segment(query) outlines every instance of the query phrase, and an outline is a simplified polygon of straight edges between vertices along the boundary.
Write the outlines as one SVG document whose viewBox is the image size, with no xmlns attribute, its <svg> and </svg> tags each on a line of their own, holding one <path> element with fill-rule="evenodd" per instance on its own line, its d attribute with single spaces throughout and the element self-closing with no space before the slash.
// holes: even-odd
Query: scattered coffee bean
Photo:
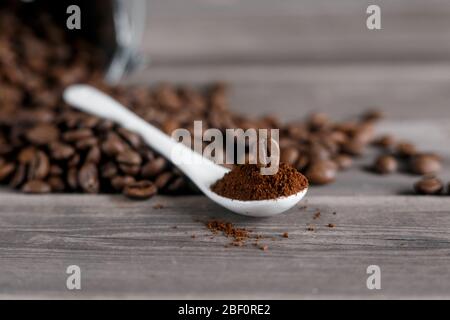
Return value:
<svg viewBox="0 0 450 320">
<path fill-rule="evenodd" d="M 150 198 L 157 194 L 158 189 L 157 188 L 152 182 L 148 181 L 138 181 L 140 182 L 131 183 L 126 186 L 125 187 L 123 193 L 128 197 L 132 199 L 145 200 Z"/>
<path fill-rule="evenodd" d="M 408 142 L 401 142 L 397 145 L 396 150 L 397 148 L 397 154 L 401 157 L 408 158 L 414 156 L 417 152 L 417 151 L 416 147 L 412 144 Z"/>
<path fill-rule="evenodd" d="M 413 156 L 411 160 L 410 167 L 412 172 L 416 174 L 424 175 L 436 173 L 440 171 L 442 166 L 440 160 L 435 155 L 429 154 L 418 154 L 414 156 Z"/>
<path fill-rule="evenodd" d="M 346 170 L 350 168 L 353 164 L 353 160 L 350 156 L 343 154 L 339 154 L 333 159 L 337 166 L 339 170 Z"/>
<path fill-rule="evenodd" d="M 396 140 L 395 139 L 392 135 L 388 134 L 386 135 L 384 135 L 374 140 L 373 145 L 380 147 L 384 149 L 390 149 L 394 147 L 395 145 Z"/>
<path fill-rule="evenodd" d="M 390 155 L 382 155 L 376 159 L 374 166 L 374 170 L 379 173 L 382 174 L 390 174 L 396 172 L 398 169 L 398 163 L 396 159 L 392 156 Z"/>
<path fill-rule="evenodd" d="M 306 176 L 311 184 L 320 185 L 328 184 L 332 182 L 336 179 L 337 169 L 337 165 L 332 161 L 327 160 L 323 161 L 320 161 L 312 164 L 306 172 Z"/>
<path fill-rule="evenodd" d="M 437 195 L 441 194 L 444 188 L 444 186 L 443 182 L 434 176 L 426 176 L 419 181 L 414 185 L 414 189 L 416 193 L 426 195 Z"/>
</svg>

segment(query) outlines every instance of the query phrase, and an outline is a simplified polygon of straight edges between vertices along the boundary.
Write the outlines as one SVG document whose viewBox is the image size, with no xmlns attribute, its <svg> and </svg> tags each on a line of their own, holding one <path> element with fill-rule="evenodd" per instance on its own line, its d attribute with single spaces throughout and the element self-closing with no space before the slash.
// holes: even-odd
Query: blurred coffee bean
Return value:
<svg viewBox="0 0 450 320">
<path fill-rule="evenodd" d="M 50 153 L 53 159 L 58 160 L 64 160 L 68 159 L 74 155 L 75 151 L 75 149 L 71 146 L 67 144 L 56 142 L 51 144 L 50 143 L 49 150 L 50 148 Z"/>
<path fill-rule="evenodd" d="M 140 181 L 132 183 L 131 183 L 125 186 L 123 190 L 124 195 L 131 199 L 144 200 L 148 199 L 156 195 L 158 191 L 157 187 L 150 181 Z"/>
<path fill-rule="evenodd" d="M 339 154 L 333 159 L 337 166 L 339 170 L 346 170 L 350 168 L 353 164 L 353 160 L 349 155 L 343 154 Z"/>
<path fill-rule="evenodd" d="M 26 170 L 27 165 L 25 164 L 19 164 L 17 167 L 13 176 L 9 183 L 9 185 L 13 188 L 18 188 L 26 181 L 27 169 Z"/>
<path fill-rule="evenodd" d="M 53 125 L 49 124 L 43 124 L 35 127 L 27 131 L 26 136 L 28 140 L 29 141 L 34 144 L 39 145 L 45 145 L 57 140 L 59 137 L 60 132 L 59 132 L 58 128 Z"/>
<path fill-rule="evenodd" d="M 139 149 L 139 148 L 141 145 L 141 140 L 140 136 L 128 130 L 123 128 L 119 128 L 117 131 L 123 139 L 129 143 L 129 145 L 135 149 Z"/>
<path fill-rule="evenodd" d="M 68 131 L 63 134 L 63 139 L 67 142 L 77 142 L 81 140 L 89 139 L 90 138 L 94 135 L 92 130 L 90 129 L 84 128 L 86 129 L 79 129 L 71 131 Z"/>
<path fill-rule="evenodd" d="M 110 132 L 101 147 L 103 152 L 107 155 L 110 156 L 115 156 L 126 151 L 127 147 L 123 140 L 116 134 L 112 132 Z"/>
<path fill-rule="evenodd" d="M 77 150 L 85 150 L 90 149 L 97 146 L 98 144 L 98 139 L 95 137 L 91 137 L 89 138 L 83 139 L 76 142 L 75 146 Z"/>
<path fill-rule="evenodd" d="M 386 134 L 388 135 L 384 135 L 377 138 L 373 141 L 373 145 L 385 149 L 390 149 L 394 147 L 395 145 L 396 140 L 395 139 L 392 135 Z"/>
<path fill-rule="evenodd" d="M 31 180 L 33 181 L 28 181 L 22 188 L 22 192 L 30 194 L 44 194 L 49 193 L 52 191 L 50 185 L 43 181 L 37 180 Z"/>
<path fill-rule="evenodd" d="M 408 158 L 413 156 L 417 153 L 417 149 L 416 148 L 412 143 L 406 142 L 402 142 L 398 143 L 396 148 L 397 154 L 401 157 Z"/>
<path fill-rule="evenodd" d="M 396 172 L 398 169 L 398 163 L 396 159 L 392 156 L 390 155 L 382 155 L 376 159 L 374 166 L 374 170 L 378 173 L 383 174 L 388 174 Z"/>
<path fill-rule="evenodd" d="M 101 174 L 103 178 L 110 179 L 117 175 L 118 171 L 118 169 L 114 162 L 109 162 L 105 164 L 104 164 L 101 170 Z"/>
<path fill-rule="evenodd" d="M 100 188 L 99 181 L 97 166 L 91 163 L 85 163 L 81 168 L 78 174 L 78 183 L 81 188 L 84 192 L 93 194 L 94 193 L 98 193 Z"/>
<path fill-rule="evenodd" d="M 117 162 L 121 164 L 128 165 L 132 165 L 139 166 L 142 162 L 142 158 L 138 153 L 131 150 L 127 150 L 125 151 L 120 153 L 116 158 Z"/>
<path fill-rule="evenodd" d="M 122 192 L 125 187 L 130 184 L 135 183 L 135 178 L 131 176 L 115 176 L 115 177 L 111 179 L 111 184 L 113 188 L 117 191 Z"/>
<path fill-rule="evenodd" d="M 50 187 L 52 192 L 63 192 L 65 189 L 65 184 L 62 178 L 58 176 L 53 176 L 49 178 L 47 182 Z"/>
<path fill-rule="evenodd" d="M 49 174 L 50 168 L 50 163 L 49 159 L 45 153 L 40 150 L 36 152 L 34 157 L 32 161 L 29 166 L 28 175 L 28 180 L 44 180 L 47 176 Z"/>
<path fill-rule="evenodd" d="M 164 189 L 173 177 L 173 173 L 171 172 L 166 172 L 161 174 L 156 178 L 155 182 L 155 186 L 156 185 L 158 189 Z"/>
<path fill-rule="evenodd" d="M 97 146 L 93 146 L 89 151 L 86 156 L 85 162 L 89 162 L 97 165 L 100 163 L 101 159 L 101 152 L 99 147 Z"/>
<path fill-rule="evenodd" d="M 141 170 L 141 167 L 138 165 L 120 164 L 119 163 L 119 167 L 122 172 L 127 175 L 136 176 L 138 175 Z"/>
<path fill-rule="evenodd" d="M 362 119 L 364 121 L 372 122 L 373 121 L 378 121 L 384 118 L 385 116 L 384 112 L 382 110 L 378 109 L 372 109 L 367 111 L 363 114 Z"/>
<path fill-rule="evenodd" d="M 72 191 L 74 191 L 78 189 L 78 170 L 74 167 L 72 167 L 68 169 L 66 180 L 67 180 L 67 184 Z"/>
<path fill-rule="evenodd" d="M 3 181 L 7 179 L 14 171 L 16 167 L 13 163 L 2 163 L 4 164 L 0 165 L 0 181 Z"/>
<path fill-rule="evenodd" d="M 327 160 L 319 161 L 311 164 L 306 172 L 306 176 L 311 184 L 320 185 L 328 184 L 334 182 L 336 177 L 337 171 L 337 165 L 333 161 Z"/>
<path fill-rule="evenodd" d="M 416 193 L 426 195 L 437 195 L 441 194 L 444 188 L 443 182 L 434 176 L 426 176 L 419 181 L 414 185 L 414 189 Z"/>
<path fill-rule="evenodd" d="M 353 156 L 359 156 L 363 155 L 366 145 L 357 140 L 350 140 L 348 141 L 342 145 L 342 150 L 343 152 Z"/>
<path fill-rule="evenodd" d="M 166 167 L 167 163 L 167 162 L 164 158 L 160 157 L 158 157 L 148 163 L 142 167 L 142 171 L 141 173 L 144 178 L 151 178 L 156 176 L 164 171 Z"/>
<path fill-rule="evenodd" d="M 36 155 L 37 149 L 33 146 L 29 147 L 27 147 L 19 151 L 18 158 L 19 163 L 23 164 L 27 164 L 31 163 L 34 159 Z"/>
<path fill-rule="evenodd" d="M 440 160 L 434 155 L 430 154 L 417 154 L 411 158 L 410 165 L 411 171 L 416 174 L 424 175 L 436 173 L 440 171 L 442 167 Z"/>
<path fill-rule="evenodd" d="M 297 148 L 293 147 L 288 147 L 283 149 L 282 148 L 280 155 L 280 161 L 284 163 L 287 163 L 291 165 L 295 165 L 297 163 L 299 156 L 299 152 Z"/>
<path fill-rule="evenodd" d="M 182 177 L 178 177 L 173 181 L 166 187 L 166 191 L 172 194 L 177 193 L 181 191 L 185 188 L 186 184 L 186 182 L 184 178 Z"/>
</svg>

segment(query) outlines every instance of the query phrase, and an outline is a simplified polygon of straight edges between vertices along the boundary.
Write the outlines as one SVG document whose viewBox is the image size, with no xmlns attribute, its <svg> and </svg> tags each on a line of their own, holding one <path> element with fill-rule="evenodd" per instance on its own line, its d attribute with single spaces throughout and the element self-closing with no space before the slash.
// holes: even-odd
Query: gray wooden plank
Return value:
<svg viewBox="0 0 450 320">
<path fill-rule="evenodd" d="M 46 196 L 0 195 L 0 298 L 20 297 L 65 298 L 101 297 L 108 298 L 312 298 L 332 297 L 391 298 L 395 297 L 412 298 L 450 297 L 450 197 L 367 196 L 363 197 L 312 196 L 308 198 L 306 209 L 298 207 L 281 216 L 267 219 L 250 219 L 231 214 L 202 197 L 165 198 L 161 196 L 146 202 L 130 202 L 119 196 Z M 276 241 L 266 241 L 270 248 L 266 253 L 253 247 L 235 248 L 224 248 L 229 241 L 219 236 L 212 239 L 201 221 L 214 218 L 225 219 L 269 237 L 276 237 Z M 71 264 L 78 264 L 82 270 L 82 291 L 69 293 L 65 288 L 65 268 Z M 382 272 L 382 291 L 374 292 L 366 288 L 366 267 L 373 264 L 380 265 Z M 309 232 L 305 229 L 311 222 L 317 226 L 316 232 Z M 317 209 L 323 213 L 320 219 L 312 220 Z M 162 203 L 166 208 L 153 210 L 154 203 Z M 289 240 L 279 237 L 284 232 L 290 232 Z M 336 223 L 335 229 L 326 228 L 327 223 Z"/>
<path fill-rule="evenodd" d="M 243 0 L 227 1 L 195 0 L 191 1 L 175 0 L 160 1 L 150 0 L 148 4 L 149 21 L 143 51 L 151 57 L 154 64 L 221 63 L 274 63 L 324 61 L 425 61 L 448 60 L 450 56 L 450 36 L 448 32 L 450 28 L 450 2 L 441 0 L 378 0 L 374 1 L 348 0 L 333 1 L 329 0 L 291 0 L 281 1 L 259 0 Z M 369 4 L 379 4 L 382 10 L 382 31 L 369 31 L 366 27 L 366 9 Z"/>
</svg>

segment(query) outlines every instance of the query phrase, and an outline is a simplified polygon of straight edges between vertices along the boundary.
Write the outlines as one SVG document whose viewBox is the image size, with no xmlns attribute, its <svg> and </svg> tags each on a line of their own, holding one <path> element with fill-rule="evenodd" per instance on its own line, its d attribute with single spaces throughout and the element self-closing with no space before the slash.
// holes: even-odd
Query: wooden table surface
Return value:
<svg viewBox="0 0 450 320">
<path fill-rule="evenodd" d="M 417 177 L 404 174 L 381 177 L 364 170 L 375 154 L 371 153 L 357 162 L 355 168 L 339 175 L 337 184 L 312 188 L 305 201 L 284 215 L 267 219 L 251 219 L 237 216 L 201 197 L 158 197 L 146 202 L 132 202 L 120 196 L 53 195 L 43 196 L 27 196 L 4 190 L 0 193 L 0 298 L 288 298 L 450 298 L 450 197 L 421 197 L 412 195 L 411 188 Z M 423 150 L 440 152 L 444 158 L 443 179 L 450 182 L 450 3 L 443 1 L 371 1 L 381 5 L 383 16 L 383 31 L 368 31 L 365 27 L 365 10 L 370 1 L 348 0 L 285 1 L 276 3 L 268 0 L 225 1 L 219 0 L 161 1 L 151 0 L 149 4 L 149 22 L 144 51 L 152 60 L 151 66 L 127 79 L 129 83 L 153 84 L 162 80 L 199 85 L 215 80 L 226 80 L 232 84 L 231 100 L 234 110 L 249 114 L 277 113 L 284 119 L 301 118 L 312 110 L 326 111 L 338 119 L 350 117 L 370 106 L 380 106 L 390 117 L 377 129 L 415 142 Z M 216 218 L 226 220 L 265 236 L 269 250 L 263 251 L 252 246 L 225 248 L 230 239 L 219 236 L 212 237 L 203 222 Z M 66 287 L 66 267 L 77 264 L 81 269 L 82 291 L 68 291 Z M 380 265 L 382 289 L 371 291 L 366 286 L 368 265 Z M 315 232 L 306 230 L 311 223 L 315 226 Z M 322 216 L 314 221 L 314 214 L 319 211 Z M 154 209 L 155 204 L 163 204 L 163 209 Z M 289 233 L 288 240 L 280 236 L 285 232 Z M 327 227 L 331 222 L 337 226 L 332 229 Z"/>
</svg>

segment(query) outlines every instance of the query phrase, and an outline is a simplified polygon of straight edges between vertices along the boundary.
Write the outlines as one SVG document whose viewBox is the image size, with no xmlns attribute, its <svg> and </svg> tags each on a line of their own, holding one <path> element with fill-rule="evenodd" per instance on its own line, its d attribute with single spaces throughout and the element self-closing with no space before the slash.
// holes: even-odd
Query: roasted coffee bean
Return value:
<svg viewBox="0 0 450 320">
<path fill-rule="evenodd" d="M 107 139 L 103 142 L 101 147 L 103 152 L 107 155 L 110 156 L 115 156 L 124 152 L 128 149 L 126 145 L 120 137 L 114 133 L 109 133 Z"/>
<path fill-rule="evenodd" d="M 103 178 L 110 179 L 117 175 L 118 171 L 118 169 L 116 165 L 112 162 L 109 162 L 102 166 L 101 174 Z"/>
<path fill-rule="evenodd" d="M 23 149 L 19 152 L 18 159 L 19 163 L 23 164 L 27 164 L 31 163 L 34 159 L 37 151 L 35 147 L 31 146 L 32 147 L 27 147 Z"/>
<path fill-rule="evenodd" d="M 391 135 L 384 135 L 379 137 L 373 141 L 373 145 L 386 149 L 390 149 L 394 147 L 396 142 L 394 137 Z"/>
<path fill-rule="evenodd" d="M 408 142 L 401 142 L 396 146 L 397 154 L 401 157 L 403 157 L 408 158 L 414 156 L 417 152 L 417 151 L 416 147 L 412 144 Z"/>
<path fill-rule="evenodd" d="M 95 146 L 91 148 L 86 156 L 86 157 L 85 161 L 88 162 L 98 165 L 100 163 L 101 159 L 101 152 L 99 147 L 97 146 Z"/>
<path fill-rule="evenodd" d="M 331 183 L 335 180 L 337 172 L 337 165 L 333 161 L 327 160 L 322 160 L 324 161 L 319 161 L 311 164 L 306 172 L 306 176 L 310 182 L 310 183 L 318 185 L 322 185 Z"/>
<path fill-rule="evenodd" d="M 78 170 L 74 167 L 72 167 L 68 169 L 67 176 L 67 183 L 69 187 L 72 191 L 74 191 L 78 189 Z"/>
<path fill-rule="evenodd" d="M 67 144 L 56 142 L 57 143 L 52 143 L 49 148 L 50 148 L 50 153 L 53 159 L 58 160 L 64 160 L 68 159 L 74 155 L 75 151 L 75 149 L 71 146 Z"/>
<path fill-rule="evenodd" d="M 50 185 L 43 181 L 37 180 L 31 180 L 33 181 L 28 181 L 22 188 L 22 192 L 30 194 L 42 194 L 49 193 L 52 191 Z"/>
<path fill-rule="evenodd" d="M 74 167 L 78 166 L 78 163 L 79 165 L 81 159 L 80 154 L 75 154 L 68 160 L 67 165 L 70 167 Z"/>
<path fill-rule="evenodd" d="M 312 130 L 320 130 L 328 126 L 331 122 L 328 115 L 323 113 L 312 113 L 307 120 L 308 124 Z"/>
<path fill-rule="evenodd" d="M 141 140 L 140 136 L 128 130 L 123 128 L 119 128 L 117 131 L 123 139 L 129 143 L 129 145 L 135 149 L 139 149 L 139 148 L 141 145 Z"/>
<path fill-rule="evenodd" d="M 370 123 L 365 123 L 358 126 L 352 135 L 354 141 L 359 143 L 363 145 L 364 146 L 372 142 L 374 138 L 374 126 L 373 124 L 369 122 Z"/>
<path fill-rule="evenodd" d="M 12 188 L 17 188 L 21 186 L 26 180 L 27 168 L 26 170 L 27 165 L 25 164 L 19 164 L 16 169 L 14 174 L 9 184 Z"/>
<path fill-rule="evenodd" d="M 339 170 L 346 170 L 350 168 L 353 164 L 353 159 L 349 156 L 345 154 L 339 154 L 333 159 L 337 166 Z"/>
<path fill-rule="evenodd" d="M 54 164 L 50 166 L 50 175 L 55 176 L 59 176 L 63 175 L 64 171 L 63 170 L 60 166 Z"/>
<path fill-rule="evenodd" d="M 58 128 L 53 125 L 49 124 L 43 124 L 35 127 L 31 129 L 26 132 L 26 138 L 32 143 L 38 145 L 45 145 L 57 140 L 58 140 L 60 133 Z"/>
<path fill-rule="evenodd" d="M 436 173 L 440 171 L 442 167 L 440 160 L 434 155 L 430 154 L 419 154 L 412 157 L 410 165 L 411 170 L 413 173 L 423 175 Z"/>
<path fill-rule="evenodd" d="M 304 155 L 300 155 L 298 160 L 296 164 L 296 168 L 301 171 L 303 171 L 310 163 L 310 158 L 308 156 Z"/>
<path fill-rule="evenodd" d="M 158 189 L 162 189 L 167 186 L 167 185 L 173 177 L 173 173 L 171 172 L 166 172 L 161 174 L 156 178 L 155 182 L 155 186 L 156 185 Z"/>
<path fill-rule="evenodd" d="M 283 148 L 280 154 L 280 161 L 292 165 L 296 164 L 298 160 L 299 156 L 299 152 L 297 148 L 293 147 L 288 147 L 284 149 Z"/>
<path fill-rule="evenodd" d="M 7 179 L 14 171 L 16 167 L 13 163 L 5 163 L 2 165 L 0 165 L 0 181 L 3 181 Z"/>
<path fill-rule="evenodd" d="M 125 151 L 120 153 L 116 158 L 117 162 L 121 164 L 139 166 L 142 162 L 142 158 L 138 153 L 131 150 L 127 150 Z"/>
<path fill-rule="evenodd" d="M 164 158 L 160 157 L 159 157 L 143 166 L 141 173 L 143 177 L 147 178 L 151 178 L 156 176 L 164 171 L 166 167 L 167 163 L 167 162 Z"/>
<path fill-rule="evenodd" d="M 50 163 L 49 159 L 45 153 L 41 151 L 37 151 L 32 161 L 29 166 L 28 175 L 28 180 L 44 180 L 47 176 L 49 174 L 50 168 Z"/>
<path fill-rule="evenodd" d="M 119 164 L 119 167 L 122 172 L 126 175 L 136 176 L 141 171 L 141 167 L 138 165 L 137 165 Z"/>
<path fill-rule="evenodd" d="M 65 189 L 65 184 L 62 178 L 58 176 L 53 176 L 49 178 L 47 182 L 48 183 L 50 187 L 52 192 L 63 192 Z"/>
<path fill-rule="evenodd" d="M 365 144 L 360 142 L 361 141 L 354 140 L 350 140 L 348 141 L 342 145 L 342 151 L 350 155 L 355 156 L 361 156 L 364 152 L 365 148 Z"/>
<path fill-rule="evenodd" d="M 316 162 L 317 161 L 328 160 L 330 157 L 330 152 L 324 147 L 321 144 L 317 143 L 313 143 L 310 147 L 309 153 L 309 157 L 312 163 Z"/>
<path fill-rule="evenodd" d="M 98 139 L 94 137 L 90 137 L 92 138 L 83 139 L 76 142 L 75 146 L 77 150 L 84 150 L 92 148 L 98 145 Z"/>
<path fill-rule="evenodd" d="M 84 128 L 93 129 L 99 124 L 100 120 L 99 118 L 92 116 L 85 116 L 87 117 L 83 117 L 83 119 L 79 122 L 79 126 L 80 128 Z"/>
<path fill-rule="evenodd" d="M 378 109 L 371 109 L 373 110 L 368 110 L 368 111 L 364 113 L 362 117 L 363 121 L 370 121 L 368 122 L 377 121 L 383 119 L 385 116 L 384 112 L 382 110 Z"/>
<path fill-rule="evenodd" d="M 444 188 L 444 185 L 441 180 L 433 176 L 426 176 L 419 181 L 414 185 L 414 189 L 416 193 L 420 194 L 429 195 L 437 195 L 441 194 Z"/>
<path fill-rule="evenodd" d="M 182 190 L 185 186 L 185 181 L 183 177 L 178 177 L 166 187 L 166 190 L 170 193 L 176 193 Z"/>
<path fill-rule="evenodd" d="M 89 139 L 90 138 L 94 135 L 92 130 L 90 129 L 84 128 L 86 129 L 79 129 L 71 131 L 68 131 L 63 134 L 63 139 L 67 142 L 77 142 L 81 140 Z"/>
<path fill-rule="evenodd" d="M 84 192 L 89 193 L 98 193 L 100 188 L 98 173 L 97 166 L 91 163 L 85 163 L 81 168 L 78 174 L 78 181 L 79 185 Z"/>
<path fill-rule="evenodd" d="M 374 166 L 374 170 L 378 173 L 383 174 L 389 174 L 397 171 L 398 169 L 398 163 L 396 159 L 392 156 L 390 155 L 382 155 L 376 159 Z"/>
<path fill-rule="evenodd" d="M 123 189 L 128 185 L 136 182 L 135 178 L 131 176 L 116 176 L 111 180 L 111 184 L 113 188 L 117 191 L 122 192 Z"/>
<path fill-rule="evenodd" d="M 141 181 L 137 182 L 131 183 L 125 186 L 123 190 L 124 195 L 132 199 L 141 200 L 145 200 L 150 198 L 156 195 L 158 191 L 157 187 L 150 181 Z"/>
</svg>

